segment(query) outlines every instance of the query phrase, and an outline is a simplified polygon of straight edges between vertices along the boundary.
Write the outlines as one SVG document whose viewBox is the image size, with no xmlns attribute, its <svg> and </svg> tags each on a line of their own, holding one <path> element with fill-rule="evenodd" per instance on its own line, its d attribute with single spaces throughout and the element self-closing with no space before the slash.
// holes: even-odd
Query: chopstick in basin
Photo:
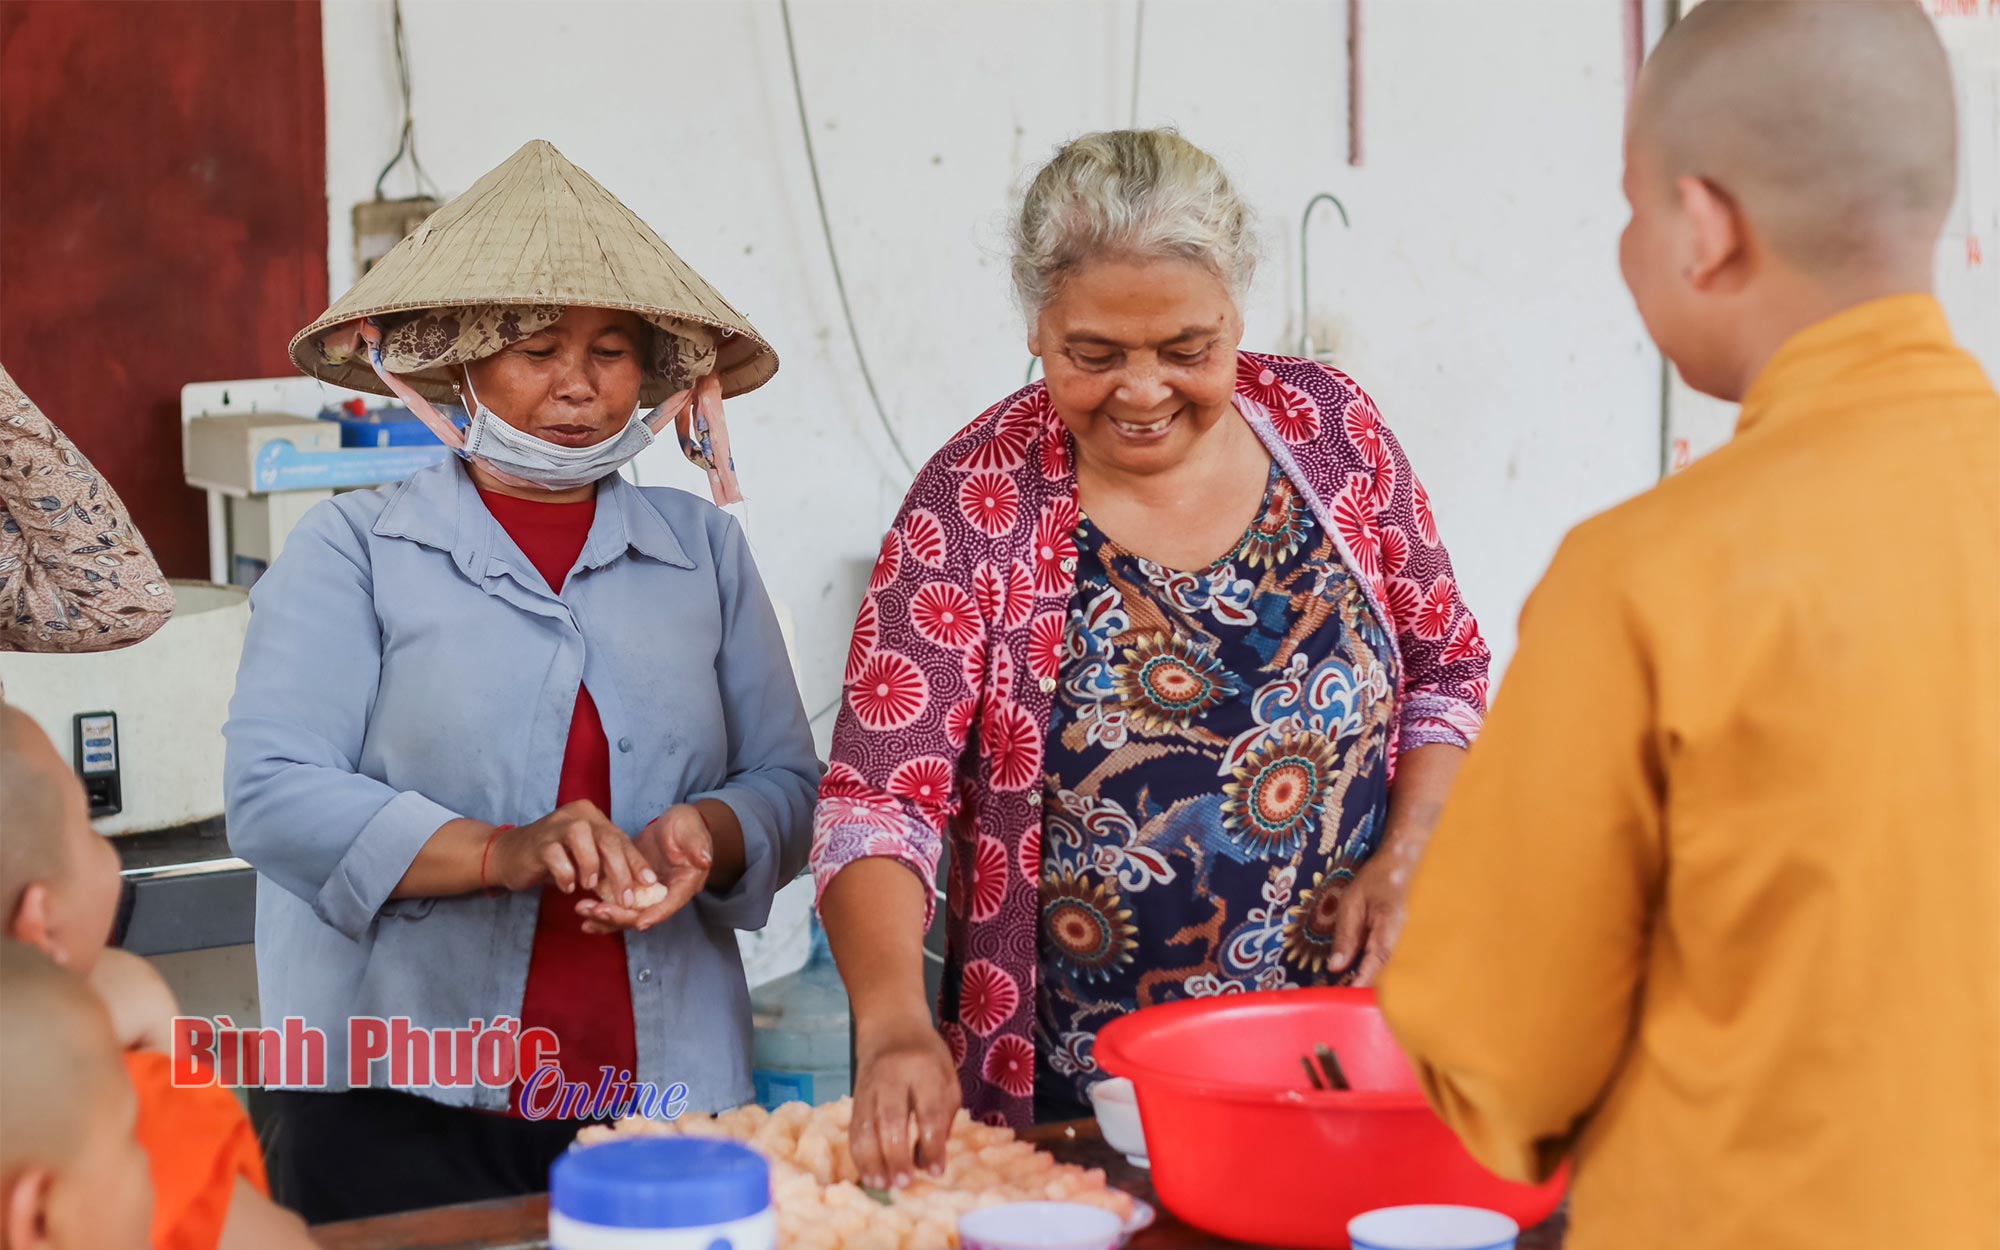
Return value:
<svg viewBox="0 0 2000 1250">
<path fill-rule="evenodd" d="M 1314 1090 L 1348 1091 L 1352 1089 L 1336 1054 L 1330 1046 L 1320 1045 L 1315 1047 L 1313 1055 L 1301 1056 L 1301 1062 L 1305 1068 Z"/>
</svg>

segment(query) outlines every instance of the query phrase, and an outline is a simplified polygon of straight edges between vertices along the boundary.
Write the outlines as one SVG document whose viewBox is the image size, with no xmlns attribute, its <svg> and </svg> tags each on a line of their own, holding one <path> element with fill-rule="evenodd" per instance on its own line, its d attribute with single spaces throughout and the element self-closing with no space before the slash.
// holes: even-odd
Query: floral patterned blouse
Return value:
<svg viewBox="0 0 2000 1250">
<path fill-rule="evenodd" d="M 0 367 L 0 651 L 85 652 L 119 649 L 151 637 L 175 611 L 175 595 L 120 499 L 104 477 Z"/>
<path fill-rule="evenodd" d="M 1072 441 L 1039 382 L 996 404 L 952 439 L 919 473 L 881 549 L 854 631 L 830 763 L 816 811 L 812 866 L 821 893 L 846 865 L 867 856 L 893 857 L 930 886 L 949 838 L 947 953 L 938 1019 L 959 1068 L 966 1107 L 983 1120 L 1027 1126 L 1033 1117 L 1045 796 L 1044 762 L 1080 556 L 1074 534 L 1080 522 Z M 1310 361 L 1240 352 L 1234 404 L 1337 549 L 1370 613 L 1388 626 L 1385 665 L 1395 716 L 1385 763 L 1392 777 L 1397 751 L 1438 743 L 1468 746 L 1484 719 L 1489 653 L 1460 594 L 1425 491 L 1370 398 L 1347 375 Z"/>
<path fill-rule="evenodd" d="M 1338 900 L 1355 870 L 1374 851 L 1388 804 L 1387 747 L 1394 722 L 1388 658 L 1393 646 L 1312 510 L 1274 462 L 1262 509 L 1234 549 L 1200 572 L 1175 571 L 1130 553 L 1083 517 L 1077 529 L 1078 566 L 1045 762 L 1037 1028 L 1037 1100 L 1068 1118 L 1100 1075 L 1091 1056 L 1098 1027 L 1140 1007 L 1186 997 L 1324 983 L 1344 970 L 1329 967 Z"/>
</svg>

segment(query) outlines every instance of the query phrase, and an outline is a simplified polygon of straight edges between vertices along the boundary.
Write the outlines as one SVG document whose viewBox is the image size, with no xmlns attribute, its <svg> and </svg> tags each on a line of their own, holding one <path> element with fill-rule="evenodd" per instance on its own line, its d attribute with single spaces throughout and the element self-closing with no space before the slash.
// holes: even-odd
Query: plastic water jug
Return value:
<svg viewBox="0 0 2000 1250">
<path fill-rule="evenodd" d="M 795 1100 L 817 1105 L 837 1101 L 851 1092 L 849 1001 L 822 928 L 815 916 L 811 921 L 811 941 L 807 963 L 800 969 L 756 988 L 751 994 L 753 1027 L 753 1077 L 757 1102 L 770 1109 Z"/>
</svg>

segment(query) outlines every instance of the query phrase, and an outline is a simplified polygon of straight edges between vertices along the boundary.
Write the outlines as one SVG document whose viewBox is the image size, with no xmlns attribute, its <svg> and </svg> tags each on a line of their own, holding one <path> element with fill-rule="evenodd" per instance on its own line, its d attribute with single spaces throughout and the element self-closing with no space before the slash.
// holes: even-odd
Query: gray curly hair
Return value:
<svg viewBox="0 0 2000 1250">
<path fill-rule="evenodd" d="M 1248 291 L 1258 261 L 1253 215 L 1216 159 L 1171 128 L 1109 131 L 1084 135 L 1067 144 L 1035 175 L 1024 194 L 1013 232 L 1012 278 L 1024 313 L 1031 321 L 1049 304 L 1068 276 L 1087 261 L 1115 257 L 1139 259 L 1172 258 L 1196 261 L 1218 274 L 1240 300 Z"/>
</svg>

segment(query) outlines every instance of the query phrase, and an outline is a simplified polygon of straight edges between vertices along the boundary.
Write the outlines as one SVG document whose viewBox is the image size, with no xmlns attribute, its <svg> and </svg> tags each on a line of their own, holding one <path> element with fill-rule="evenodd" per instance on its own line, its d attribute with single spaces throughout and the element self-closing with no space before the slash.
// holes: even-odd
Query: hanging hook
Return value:
<svg viewBox="0 0 2000 1250">
<path fill-rule="evenodd" d="M 1310 326 L 1311 312 L 1311 297 L 1309 247 L 1309 229 L 1313 213 L 1322 202 L 1331 203 L 1338 212 L 1344 228 L 1352 228 L 1343 203 L 1331 193 L 1323 192 L 1317 194 L 1309 200 L 1301 219 L 1300 235 L 1301 287 L 1301 356 L 1310 359 L 1315 355 Z"/>
</svg>

